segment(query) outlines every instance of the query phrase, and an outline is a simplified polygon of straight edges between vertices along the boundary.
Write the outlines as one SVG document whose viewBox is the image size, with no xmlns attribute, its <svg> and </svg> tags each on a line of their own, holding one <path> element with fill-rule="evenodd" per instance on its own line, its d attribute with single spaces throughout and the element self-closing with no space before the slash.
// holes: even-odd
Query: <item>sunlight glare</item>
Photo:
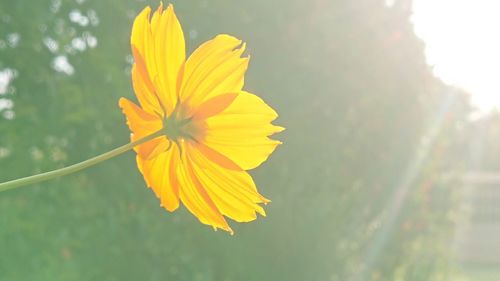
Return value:
<svg viewBox="0 0 500 281">
<path fill-rule="evenodd" d="M 427 62 L 433 67 L 435 75 L 442 79 L 445 83 L 459 87 L 470 93 L 472 103 L 479 108 L 486 111 L 495 107 L 500 109 L 500 16 L 500 1 L 482 0 L 415 0 L 413 4 L 413 21 L 417 35 L 425 41 Z"/>
</svg>

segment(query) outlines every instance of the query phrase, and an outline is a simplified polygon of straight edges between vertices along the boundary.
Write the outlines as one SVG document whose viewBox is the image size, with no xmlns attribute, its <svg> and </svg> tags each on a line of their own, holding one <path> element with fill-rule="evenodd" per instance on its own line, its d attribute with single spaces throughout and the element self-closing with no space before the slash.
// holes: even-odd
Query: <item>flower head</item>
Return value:
<svg viewBox="0 0 500 281">
<path fill-rule="evenodd" d="M 251 176 L 245 171 L 256 167 L 266 160 L 280 142 L 267 137 L 284 129 L 271 124 L 278 114 L 256 95 L 243 91 L 244 77 L 249 61 L 249 57 L 241 57 L 246 47 L 243 42 L 229 35 L 219 35 L 201 45 L 186 59 L 183 31 L 171 5 L 164 11 L 161 3 L 159 7 L 150 17 L 151 9 L 147 6 L 136 18 L 132 27 L 131 44 L 135 63 L 132 68 L 132 83 L 140 106 L 124 98 L 120 99 L 119 104 L 127 118 L 127 124 L 132 132 L 131 139 L 135 141 L 161 130 L 165 134 L 135 148 L 138 167 L 148 185 L 159 199 L 162 206 L 170 211 L 177 210 L 181 201 L 202 223 L 232 232 L 224 216 L 239 222 L 254 221 L 257 212 L 265 217 L 265 212 L 260 204 L 270 201 L 258 193 Z"/>
</svg>

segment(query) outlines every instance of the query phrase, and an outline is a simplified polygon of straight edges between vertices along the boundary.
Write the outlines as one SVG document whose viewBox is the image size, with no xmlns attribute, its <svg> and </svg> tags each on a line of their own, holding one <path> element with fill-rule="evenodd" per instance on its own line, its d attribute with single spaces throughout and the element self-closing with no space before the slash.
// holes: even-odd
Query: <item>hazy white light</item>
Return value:
<svg viewBox="0 0 500 281">
<path fill-rule="evenodd" d="M 9 120 L 13 120 L 15 117 L 15 112 L 11 110 L 7 110 L 3 112 L 3 115 L 5 119 Z"/>
<path fill-rule="evenodd" d="M 81 13 L 80 11 L 75 9 L 76 10 L 72 10 L 69 14 L 69 20 L 80 25 L 81 26 L 87 26 L 89 23 L 89 18 Z"/>
<path fill-rule="evenodd" d="M 0 95 L 6 94 L 9 88 L 9 86 L 11 82 L 15 77 L 15 74 L 13 70 L 7 68 L 7 69 L 0 70 Z"/>
<path fill-rule="evenodd" d="M 66 56 L 60 55 L 62 56 L 59 56 L 55 57 L 52 63 L 52 67 L 58 72 L 60 72 L 64 73 L 68 75 L 72 75 L 74 72 L 74 68 L 69 62 Z"/>
<path fill-rule="evenodd" d="M 189 32 L 189 37 L 192 39 L 196 39 L 198 37 L 198 33 L 195 29 L 191 29 Z"/>
<path fill-rule="evenodd" d="M 7 41 L 8 41 L 10 46 L 12 47 L 16 47 L 18 44 L 21 38 L 19 33 L 12 33 L 7 35 Z"/>
<path fill-rule="evenodd" d="M 4 158 L 10 155 L 10 150 L 4 147 L 0 147 L 0 159 L 3 158 Z"/>
<path fill-rule="evenodd" d="M 93 10 L 89 10 L 87 13 L 87 17 L 88 17 L 92 26 L 97 26 L 99 23 L 99 19 L 96 12 Z"/>
<path fill-rule="evenodd" d="M 96 47 L 98 42 L 96 37 L 94 36 L 89 32 L 85 32 L 82 34 L 82 38 L 87 41 L 86 42 L 86 43 L 89 48 L 94 48 Z"/>
<path fill-rule="evenodd" d="M 43 41 L 45 45 L 49 50 L 49 51 L 53 53 L 59 50 L 59 45 L 57 41 L 50 37 L 45 37 L 43 40 Z"/>
<path fill-rule="evenodd" d="M 484 0 L 414 0 L 413 8 L 414 12 L 412 19 L 415 25 L 415 31 L 425 42 L 428 63 L 433 66 L 435 74 L 447 83 L 464 89 L 470 93 L 472 102 L 480 108 L 486 110 L 500 106 L 500 16 L 500 1 Z"/>
<path fill-rule="evenodd" d="M 6 109 L 11 109 L 13 108 L 13 104 L 12 100 L 3 98 L 0 98 L 0 111 L 2 111 Z"/>
<path fill-rule="evenodd" d="M 62 3 L 61 0 L 53 0 L 50 6 L 50 10 L 54 13 L 57 13 L 60 9 Z"/>
<path fill-rule="evenodd" d="M 72 40 L 71 44 L 73 48 L 79 51 L 84 51 L 87 47 L 87 45 L 83 38 L 77 37 Z"/>
</svg>

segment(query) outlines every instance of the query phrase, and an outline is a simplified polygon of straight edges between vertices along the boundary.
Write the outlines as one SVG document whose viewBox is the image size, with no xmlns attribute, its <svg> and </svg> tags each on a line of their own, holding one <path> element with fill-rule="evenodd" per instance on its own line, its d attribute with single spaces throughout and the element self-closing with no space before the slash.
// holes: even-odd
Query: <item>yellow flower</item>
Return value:
<svg viewBox="0 0 500 281">
<path fill-rule="evenodd" d="M 256 213 L 266 216 L 260 203 L 271 202 L 258 192 L 252 178 L 246 171 L 256 167 L 266 160 L 280 142 L 267 137 L 284 129 L 270 123 L 279 115 L 256 95 L 243 91 L 244 77 L 249 61 L 249 57 L 242 57 L 246 45 L 230 35 L 219 35 L 203 44 L 186 60 L 184 34 L 171 4 L 164 11 L 161 3 L 150 19 L 151 8 L 147 7 L 136 17 L 132 28 L 131 43 L 135 62 L 132 68 L 132 82 L 140 106 L 124 98 L 120 99 L 119 104 L 127 118 L 127 123 L 132 133 L 132 142 L 161 130 L 163 135 L 136 147 L 137 164 L 147 184 L 159 199 L 162 206 L 170 211 L 176 210 L 181 202 L 203 223 L 232 232 L 224 216 L 239 222 L 247 222 L 256 219 Z"/>
</svg>

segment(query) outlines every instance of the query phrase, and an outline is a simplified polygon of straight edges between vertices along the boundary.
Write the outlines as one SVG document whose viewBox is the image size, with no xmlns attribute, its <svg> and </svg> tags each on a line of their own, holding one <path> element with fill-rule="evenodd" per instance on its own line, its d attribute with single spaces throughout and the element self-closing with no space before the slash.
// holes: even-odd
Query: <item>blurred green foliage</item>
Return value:
<svg viewBox="0 0 500 281">
<path fill-rule="evenodd" d="M 424 45 L 415 35 L 411 26 L 408 1 L 397 1 L 390 7 L 382 0 L 242 1 L 214 0 L 173 1 L 184 29 L 189 53 L 202 42 L 220 33 L 232 34 L 246 41 L 252 58 L 246 81 L 246 89 L 259 95 L 281 114 L 276 123 L 288 129 L 277 137 L 285 142 L 266 163 L 252 172 L 261 192 L 274 202 L 266 207 L 268 216 L 248 224 L 231 223 L 237 234 L 232 237 L 202 225 L 184 209 L 171 214 L 162 209 L 136 169 L 133 152 L 75 175 L 5 193 L 0 195 L 0 280 L 361 280 L 446 280 L 448 272 L 449 245 L 453 229 L 455 202 L 452 182 L 441 179 L 443 173 L 459 170 L 465 166 L 463 157 L 457 155 L 467 140 L 464 136 L 470 110 L 465 95 L 435 79 L 423 55 Z M 0 108 L 0 182 L 61 167 L 93 156 L 127 142 L 130 134 L 116 102 L 122 96 L 134 99 L 129 75 L 131 62 L 129 36 L 134 16 L 146 5 L 157 6 L 157 1 L 81 0 L 0 0 L 0 71 L 13 79 L 0 98 L 11 105 Z"/>
</svg>

